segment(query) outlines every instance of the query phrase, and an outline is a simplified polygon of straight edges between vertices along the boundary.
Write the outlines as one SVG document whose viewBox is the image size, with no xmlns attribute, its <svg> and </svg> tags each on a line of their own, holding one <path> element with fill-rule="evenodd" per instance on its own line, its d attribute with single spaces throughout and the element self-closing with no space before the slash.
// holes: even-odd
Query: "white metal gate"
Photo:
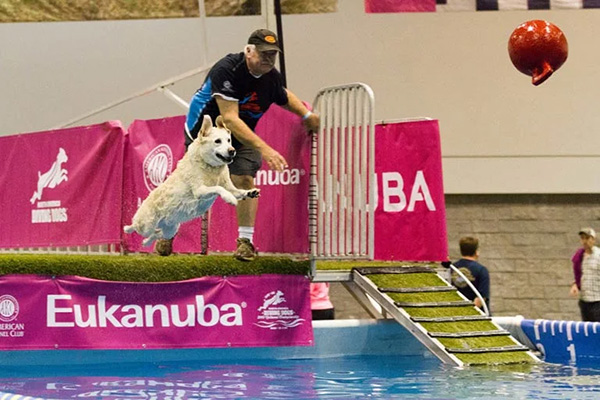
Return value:
<svg viewBox="0 0 600 400">
<path fill-rule="evenodd" d="M 374 124 L 374 95 L 370 87 L 362 82 L 329 87 L 319 90 L 314 102 L 314 109 L 319 113 L 321 120 L 319 132 L 313 134 L 309 196 L 309 237 L 313 274 L 317 259 L 373 259 L 374 251 L 374 230 L 375 180 L 374 159 L 375 155 Z"/>
</svg>

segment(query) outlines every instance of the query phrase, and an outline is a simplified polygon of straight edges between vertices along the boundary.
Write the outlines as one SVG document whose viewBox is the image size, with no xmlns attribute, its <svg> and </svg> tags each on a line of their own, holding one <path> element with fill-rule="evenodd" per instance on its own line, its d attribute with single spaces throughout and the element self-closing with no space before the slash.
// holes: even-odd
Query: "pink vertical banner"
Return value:
<svg viewBox="0 0 600 400">
<path fill-rule="evenodd" d="M 376 125 L 376 158 L 377 192 L 378 200 L 375 215 L 375 258 L 381 260 L 426 261 L 443 261 L 448 259 L 447 238 L 439 128 L 437 119 L 420 121 Z"/>
<path fill-rule="evenodd" d="M 120 242 L 120 233 L 124 130 L 118 120 L 91 126 L 0 137 L 0 229 L 0 247 L 20 247 L 79 246 L 99 244 L 116 244 Z"/>
<path fill-rule="evenodd" d="M 148 120 L 135 120 L 128 129 L 128 139 L 126 143 L 124 159 L 125 168 L 123 184 L 123 225 L 130 224 L 134 214 L 141 203 L 153 189 L 163 182 L 173 171 L 185 152 L 184 135 L 184 128 L 185 115 L 167 118 Z M 201 217 L 182 225 L 173 242 L 173 251 L 181 253 L 201 253 Z M 135 232 L 131 234 L 123 234 L 123 243 L 127 251 L 134 252 L 152 252 L 155 246 L 143 246 L 141 236 Z"/>
<path fill-rule="evenodd" d="M 265 162 L 255 178 L 255 185 L 261 189 L 254 236 L 254 243 L 258 251 L 274 253 L 309 253 L 308 236 L 308 190 L 309 182 L 311 137 L 303 126 L 300 118 L 292 113 L 274 104 L 260 120 L 256 128 L 258 135 L 284 156 L 289 165 L 288 169 L 280 173 L 269 169 Z M 238 231 L 235 208 L 228 205 L 218 198 L 210 212 L 209 231 L 209 250 L 230 252 L 235 250 Z"/>
<path fill-rule="evenodd" d="M 368 13 L 385 13 L 408 12 L 436 12 L 436 0 L 365 0 L 365 11 Z"/>
<path fill-rule="evenodd" d="M 0 350 L 87 349 L 140 349 L 179 348 L 282 346 L 307 346 L 313 344 L 309 290 L 310 278 L 299 275 L 278 275 L 266 274 L 258 276 L 206 277 L 177 282 L 143 283 L 102 281 L 74 276 L 55 277 L 31 275 L 6 275 L 0 277 Z"/>
</svg>

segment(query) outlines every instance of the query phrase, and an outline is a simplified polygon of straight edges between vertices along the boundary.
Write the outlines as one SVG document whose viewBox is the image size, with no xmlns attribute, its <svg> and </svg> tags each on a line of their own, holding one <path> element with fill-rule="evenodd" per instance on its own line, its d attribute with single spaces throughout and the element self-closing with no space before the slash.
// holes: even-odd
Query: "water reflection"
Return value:
<svg viewBox="0 0 600 400">
<path fill-rule="evenodd" d="M 129 364 L 93 366 L 35 367 L 3 368 L 0 372 L 0 392 L 27 396 L 60 399 L 92 398 L 97 399 L 166 399 L 173 400 L 196 399 L 363 399 L 367 398 L 396 399 L 404 398 L 419 399 L 564 399 L 583 400 L 600 398 L 600 369 L 548 365 L 456 368 L 440 364 L 437 360 L 402 357 L 364 357 L 336 359 L 274 361 L 270 362 L 253 360 L 211 364 L 195 363 Z"/>
</svg>

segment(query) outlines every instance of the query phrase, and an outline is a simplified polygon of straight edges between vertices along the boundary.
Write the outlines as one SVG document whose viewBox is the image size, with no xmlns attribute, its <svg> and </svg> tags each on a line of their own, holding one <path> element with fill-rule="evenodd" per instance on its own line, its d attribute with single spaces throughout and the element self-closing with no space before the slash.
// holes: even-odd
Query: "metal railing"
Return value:
<svg viewBox="0 0 600 400">
<path fill-rule="evenodd" d="M 375 164 L 374 99 L 373 90 L 367 85 L 360 82 L 323 88 L 318 93 L 313 104 L 315 111 L 319 113 L 321 120 L 319 131 L 313 134 L 309 195 L 309 236 L 312 268 L 315 273 L 316 259 L 373 259 L 374 253 Z"/>
<path fill-rule="evenodd" d="M 490 316 L 490 312 L 485 299 L 473 284 L 460 270 L 450 262 L 443 262 L 442 265 L 443 266 L 450 269 L 450 270 L 458 275 L 467 285 L 473 291 L 477 298 L 479 298 L 482 304 L 482 308 L 486 316 Z M 452 280 L 450 277 L 450 281 Z"/>
</svg>

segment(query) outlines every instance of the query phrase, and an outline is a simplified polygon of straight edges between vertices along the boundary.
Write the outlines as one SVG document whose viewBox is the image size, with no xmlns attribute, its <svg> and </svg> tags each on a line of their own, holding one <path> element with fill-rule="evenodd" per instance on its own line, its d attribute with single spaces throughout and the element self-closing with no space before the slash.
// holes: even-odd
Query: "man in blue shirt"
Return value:
<svg viewBox="0 0 600 400">
<path fill-rule="evenodd" d="M 457 268 L 465 275 L 485 300 L 487 306 L 489 311 L 490 295 L 490 282 L 489 273 L 486 267 L 477 262 L 479 255 L 479 242 L 477 238 L 471 237 L 464 237 L 460 239 L 459 244 L 462 258 L 453 264 Z M 474 301 L 475 306 L 483 309 L 483 305 L 480 299 L 463 279 L 457 273 L 453 272 L 452 277 L 452 284 L 468 299 Z"/>
<path fill-rule="evenodd" d="M 257 123 L 267 110 L 274 103 L 301 117 L 304 125 L 308 131 L 318 131 L 320 121 L 317 113 L 312 113 L 298 97 L 284 86 L 282 76 L 275 67 L 276 56 L 281 51 L 278 38 L 275 33 L 266 29 L 258 29 L 251 34 L 243 52 L 226 55 L 211 68 L 202 86 L 197 91 L 192 99 L 186 120 L 184 136 L 187 147 L 197 136 L 205 115 L 209 115 L 213 121 L 221 114 L 227 127 L 232 133 L 232 144 L 236 151 L 236 156 L 229 166 L 230 175 L 233 183 L 237 188 L 246 190 L 254 188 L 254 179 L 264 160 L 270 169 L 281 172 L 288 167 L 286 159 L 254 132 Z M 258 198 L 249 198 L 239 202 L 237 206 L 238 233 L 237 246 L 234 256 L 241 261 L 252 261 L 257 253 L 253 244 L 254 227 L 258 205 Z M 169 255 L 172 251 L 172 239 L 157 241 L 156 250 L 160 255 Z"/>
</svg>

